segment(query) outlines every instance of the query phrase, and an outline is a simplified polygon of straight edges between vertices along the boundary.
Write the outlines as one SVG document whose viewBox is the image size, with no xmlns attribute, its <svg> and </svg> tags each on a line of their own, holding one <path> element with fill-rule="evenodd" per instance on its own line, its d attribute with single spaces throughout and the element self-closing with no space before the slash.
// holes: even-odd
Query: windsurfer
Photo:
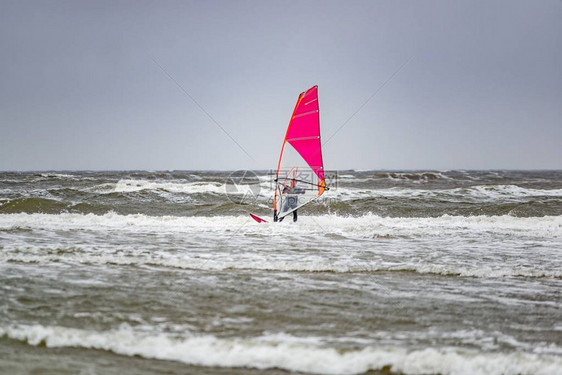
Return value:
<svg viewBox="0 0 562 375">
<path fill-rule="evenodd" d="M 285 212 L 290 211 L 294 209 L 293 214 L 293 221 L 296 222 L 298 217 L 297 210 L 295 209 L 298 205 L 298 194 L 304 194 L 306 190 L 296 185 L 296 180 L 292 178 L 291 184 L 285 185 L 281 193 L 287 196 L 286 197 L 282 211 Z M 277 220 L 280 222 L 285 218 L 283 216 Z"/>
<path fill-rule="evenodd" d="M 321 149 L 319 108 L 318 103 L 318 87 L 314 86 L 300 94 L 292 114 L 283 143 L 275 177 L 275 192 L 273 206 L 273 221 L 276 222 L 293 212 L 293 221 L 297 221 L 297 210 L 309 203 L 323 194 L 325 190 L 324 168 Z"/>
</svg>

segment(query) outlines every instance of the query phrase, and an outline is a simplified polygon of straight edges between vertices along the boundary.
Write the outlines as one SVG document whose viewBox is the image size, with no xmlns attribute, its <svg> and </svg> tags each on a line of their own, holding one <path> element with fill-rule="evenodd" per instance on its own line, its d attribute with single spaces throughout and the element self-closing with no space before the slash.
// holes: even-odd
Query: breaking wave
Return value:
<svg viewBox="0 0 562 375">
<path fill-rule="evenodd" d="M 39 213 L 30 214 L 24 213 L 0 214 L 0 230 L 14 228 L 32 228 L 55 230 L 87 229 L 94 231 L 103 231 L 109 229 L 115 229 L 133 232 L 180 232 L 205 230 L 222 232 L 243 227 L 248 231 L 270 235 L 291 233 L 296 234 L 317 233 L 325 235 L 331 233 L 342 235 L 354 235 L 370 237 L 401 236 L 442 236 L 461 232 L 509 234 L 533 237 L 562 237 L 562 216 L 527 217 L 501 216 L 455 216 L 445 215 L 437 217 L 414 218 L 400 217 L 385 217 L 369 214 L 358 217 L 349 217 L 334 215 L 304 216 L 295 224 L 284 222 L 280 224 L 266 223 L 259 225 L 246 216 L 221 216 L 199 217 L 164 216 L 149 216 L 142 214 L 121 215 L 112 212 L 102 215 L 65 213 L 55 215 Z"/>
<path fill-rule="evenodd" d="M 543 375 L 560 373 L 562 369 L 562 357 L 516 351 L 508 352 L 485 352 L 469 349 L 450 347 L 407 350 L 403 348 L 370 345 L 362 348 L 338 348 L 325 345 L 320 338 L 301 339 L 283 334 L 246 338 L 221 338 L 209 335 L 176 335 L 134 330 L 124 323 L 119 328 L 102 332 L 56 326 L 20 325 L 0 327 L 0 337 L 5 337 L 36 346 L 43 345 L 48 348 L 63 347 L 72 347 L 103 350 L 126 356 L 140 356 L 145 358 L 176 361 L 192 365 L 231 368 L 237 367 L 263 369 L 276 369 L 314 374 L 362 374 L 372 370 L 384 370 L 393 373 L 458 375 L 463 374 L 484 375 Z"/>
<path fill-rule="evenodd" d="M 454 179 L 442 173 L 438 172 L 380 172 L 378 173 L 374 173 L 374 177 L 379 179 L 402 180 L 406 180 L 416 182 L 428 182 L 441 179 L 444 180 L 450 180 Z"/>
<path fill-rule="evenodd" d="M 225 192 L 224 185 L 219 183 L 193 182 L 185 182 L 187 183 L 177 182 L 151 181 L 147 180 L 134 180 L 128 179 L 126 180 L 119 180 L 110 191 L 113 192 L 132 192 L 146 190 L 161 190 L 173 193 L 184 193 L 188 194 L 205 193 L 209 193 L 220 194 Z"/>
<path fill-rule="evenodd" d="M 82 176 L 78 176 L 73 174 L 61 173 L 56 173 L 52 172 L 50 173 L 46 172 L 48 173 L 40 173 L 39 176 L 44 178 L 53 179 L 74 179 L 83 178 Z"/>
<path fill-rule="evenodd" d="M 149 266 L 203 270 L 252 270 L 290 272 L 330 272 L 339 273 L 380 272 L 411 272 L 422 274 L 484 278 L 519 277 L 542 278 L 562 278 L 562 271 L 558 266 L 561 260 L 556 251 L 562 243 L 562 216 L 529 217 L 497 216 L 444 216 L 433 218 L 397 218 L 366 215 L 359 217 L 345 217 L 334 215 L 308 216 L 302 218 L 295 224 L 291 222 L 257 224 L 247 216 L 225 216 L 193 217 L 104 214 L 104 215 L 63 213 L 58 215 L 40 214 L 0 214 L 0 233 L 14 237 L 12 241 L 6 243 L 0 259 L 6 261 L 33 263 L 67 262 L 71 263 Z M 142 239 L 153 235 L 166 237 L 172 245 L 182 243 L 183 251 L 167 252 L 166 247 L 146 249 Z M 17 233 L 25 231 L 30 235 L 47 231 L 58 234 L 51 237 L 49 245 L 20 243 Z M 442 243 L 431 252 L 447 249 L 443 258 L 403 246 L 413 240 L 417 243 Z M 505 240 L 530 244 L 520 250 L 510 248 L 495 254 L 490 253 L 490 243 L 503 244 Z M 311 247 L 311 252 L 295 253 L 289 256 L 282 250 L 296 239 L 301 246 Z M 537 263 L 529 263 L 524 256 L 533 246 L 540 246 L 542 257 Z M 74 239 L 89 238 L 68 250 L 67 240 L 60 236 L 65 232 L 71 232 Z M 460 262 L 448 259 L 450 250 L 464 260 Z M 103 242 L 88 246 L 92 238 L 103 238 Z M 338 251 L 344 245 L 350 246 L 346 252 Z M 481 261 L 492 256 L 495 260 Z M 114 242 L 120 244 L 115 248 L 111 247 Z M 127 245 L 135 237 L 137 242 Z M 264 243 L 268 244 L 266 249 L 261 249 Z"/>
<path fill-rule="evenodd" d="M 515 185 L 477 185 L 469 187 L 445 189 L 429 189 L 397 188 L 365 189 L 339 186 L 327 192 L 326 197 L 333 196 L 339 197 L 348 195 L 354 198 L 393 197 L 415 198 L 422 197 L 467 197 L 492 200 L 509 198 L 514 199 L 529 197 L 562 197 L 562 189 L 546 189 L 526 188 Z M 124 193 L 148 190 L 155 191 L 164 191 L 172 193 L 199 194 L 224 194 L 228 192 L 225 182 L 174 182 L 126 179 L 120 180 L 115 184 L 106 184 L 93 188 L 101 192 L 111 192 Z M 258 190 L 263 193 L 272 194 L 273 190 L 270 181 L 260 181 Z M 251 185 L 241 184 L 236 187 L 241 194 L 257 190 Z M 229 190 L 228 195 L 237 192 Z"/>
<path fill-rule="evenodd" d="M 138 256 L 115 254 L 110 255 L 106 254 L 93 255 L 81 253 L 75 255 L 76 249 L 60 249 L 50 250 L 41 255 L 16 253 L 0 255 L 0 260 L 9 262 L 30 263 L 55 263 L 64 262 L 99 265 L 138 266 L 154 266 L 158 267 L 208 271 L 228 271 L 232 270 L 243 271 L 299 272 L 360 273 L 395 272 L 409 272 L 433 275 L 484 278 L 499 278 L 514 277 L 537 278 L 549 278 L 562 279 L 562 269 L 535 269 L 521 266 L 509 267 L 469 266 L 421 263 L 413 264 L 380 264 L 376 262 L 363 262 L 352 260 L 348 262 L 334 261 L 323 261 L 297 260 L 293 261 L 270 259 L 252 259 L 244 258 L 237 260 L 230 256 L 228 260 L 217 256 L 213 259 L 188 258 L 153 256 Z"/>
<path fill-rule="evenodd" d="M 328 194 L 344 199 L 357 199 L 383 197 L 414 198 L 423 198 L 448 199 L 464 200 L 473 199 L 481 201 L 508 200 L 519 200 L 520 198 L 543 197 L 555 197 L 562 198 L 562 189 L 545 189 L 525 188 L 514 185 L 478 185 L 464 188 L 442 189 L 407 189 L 403 188 L 369 189 L 339 187 Z"/>
</svg>

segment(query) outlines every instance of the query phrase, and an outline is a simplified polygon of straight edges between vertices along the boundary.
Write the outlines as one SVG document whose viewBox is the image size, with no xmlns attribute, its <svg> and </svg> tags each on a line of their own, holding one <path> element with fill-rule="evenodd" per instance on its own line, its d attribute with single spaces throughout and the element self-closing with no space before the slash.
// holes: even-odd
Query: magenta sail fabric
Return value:
<svg viewBox="0 0 562 375">
<path fill-rule="evenodd" d="M 322 158 L 319 119 L 318 92 L 317 85 L 308 90 L 300 97 L 296 107 L 287 132 L 286 139 L 303 158 L 318 177 L 320 181 L 324 180 L 323 162 Z"/>
<path fill-rule="evenodd" d="M 300 94 L 291 117 L 281 151 L 277 170 L 274 209 L 274 218 L 281 218 L 293 212 L 321 196 L 325 190 L 324 174 L 321 147 L 319 120 L 318 87 L 315 86 Z"/>
</svg>

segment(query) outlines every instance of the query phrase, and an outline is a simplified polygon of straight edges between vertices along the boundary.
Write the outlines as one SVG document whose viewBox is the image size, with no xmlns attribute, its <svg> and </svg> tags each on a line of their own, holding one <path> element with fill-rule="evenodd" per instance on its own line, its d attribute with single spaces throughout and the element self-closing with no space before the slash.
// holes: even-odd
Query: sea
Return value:
<svg viewBox="0 0 562 375">
<path fill-rule="evenodd" d="M 271 222 L 274 185 L 271 171 L 64 171 L 0 173 L 0 374 L 206 374 L 362 374 L 521 375 L 562 374 L 562 171 L 370 171 L 348 170 L 326 172 L 329 191 L 298 211 L 299 219 Z M 249 216 L 251 212 L 267 220 L 259 224 Z"/>
</svg>

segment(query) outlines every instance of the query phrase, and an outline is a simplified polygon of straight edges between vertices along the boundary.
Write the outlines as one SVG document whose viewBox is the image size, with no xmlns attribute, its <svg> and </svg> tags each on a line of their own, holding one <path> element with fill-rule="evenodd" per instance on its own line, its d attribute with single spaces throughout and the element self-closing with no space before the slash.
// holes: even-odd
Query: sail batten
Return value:
<svg viewBox="0 0 562 375">
<path fill-rule="evenodd" d="M 318 113 L 318 110 L 313 110 L 313 111 L 302 113 L 295 115 L 294 118 L 302 117 L 305 116 L 313 114 Z"/>
<path fill-rule="evenodd" d="M 320 136 L 312 136 L 308 137 L 304 137 L 296 138 L 287 139 L 287 141 L 291 142 L 303 140 L 306 140 L 320 138 Z"/>
<path fill-rule="evenodd" d="M 300 94 L 291 118 L 281 150 L 276 177 L 277 185 L 275 190 L 274 215 L 280 218 L 309 203 L 323 194 L 325 189 L 324 170 L 321 147 L 318 96 L 318 89 L 316 85 Z"/>
</svg>

